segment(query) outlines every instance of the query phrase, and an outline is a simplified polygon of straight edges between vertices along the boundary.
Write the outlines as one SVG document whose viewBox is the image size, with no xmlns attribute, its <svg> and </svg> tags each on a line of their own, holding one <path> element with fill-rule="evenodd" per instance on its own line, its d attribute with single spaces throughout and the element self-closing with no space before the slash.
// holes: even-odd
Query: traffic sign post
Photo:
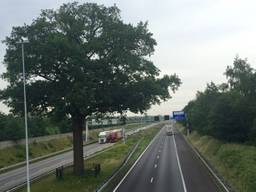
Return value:
<svg viewBox="0 0 256 192">
<path fill-rule="evenodd" d="M 178 121 L 186 120 L 186 116 L 184 111 L 173 111 L 173 119 L 174 119 Z"/>
<path fill-rule="evenodd" d="M 184 111 L 173 111 L 173 119 L 177 120 L 178 121 L 186 121 L 187 135 L 188 136 L 189 136 L 190 130 L 190 125 L 188 121 L 187 120 L 186 115 Z"/>
</svg>

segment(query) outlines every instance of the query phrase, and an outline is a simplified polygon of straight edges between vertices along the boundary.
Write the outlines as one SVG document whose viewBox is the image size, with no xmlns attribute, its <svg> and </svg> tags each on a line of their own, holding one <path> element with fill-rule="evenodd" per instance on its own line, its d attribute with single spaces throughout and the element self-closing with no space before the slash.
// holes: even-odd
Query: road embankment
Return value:
<svg viewBox="0 0 256 192">
<path fill-rule="evenodd" d="M 216 170 L 219 174 L 223 176 L 224 180 L 228 182 L 232 187 L 235 191 L 246 192 L 256 192 L 256 147 L 248 145 L 243 144 L 231 143 L 225 143 L 213 138 L 209 136 L 202 136 L 195 132 L 189 135 L 191 136 L 186 137 L 188 140 L 200 153 Z"/>
</svg>

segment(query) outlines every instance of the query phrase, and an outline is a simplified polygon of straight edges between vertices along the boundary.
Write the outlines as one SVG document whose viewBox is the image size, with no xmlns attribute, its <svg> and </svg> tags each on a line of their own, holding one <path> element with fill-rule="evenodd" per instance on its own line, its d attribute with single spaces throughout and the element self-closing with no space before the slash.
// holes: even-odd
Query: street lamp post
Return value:
<svg viewBox="0 0 256 192">
<path fill-rule="evenodd" d="M 26 84 L 25 69 L 24 52 L 24 43 L 28 43 L 28 41 L 22 41 L 18 44 L 21 44 L 22 52 L 22 60 L 23 76 L 23 85 L 24 101 L 24 110 L 25 132 L 26 149 L 26 169 L 27 185 L 27 192 L 30 192 L 30 185 L 29 168 L 29 154 L 28 137 L 28 130 L 27 115 L 27 111 L 26 94 Z"/>
</svg>

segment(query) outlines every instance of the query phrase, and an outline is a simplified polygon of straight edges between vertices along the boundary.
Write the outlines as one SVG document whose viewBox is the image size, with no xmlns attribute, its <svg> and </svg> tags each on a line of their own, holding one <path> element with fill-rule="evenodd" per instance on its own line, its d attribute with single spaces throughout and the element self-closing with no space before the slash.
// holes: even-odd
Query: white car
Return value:
<svg viewBox="0 0 256 192">
<path fill-rule="evenodd" d="M 166 130 L 166 134 L 167 136 L 171 136 L 174 135 L 174 132 L 172 127 L 168 127 Z"/>
</svg>

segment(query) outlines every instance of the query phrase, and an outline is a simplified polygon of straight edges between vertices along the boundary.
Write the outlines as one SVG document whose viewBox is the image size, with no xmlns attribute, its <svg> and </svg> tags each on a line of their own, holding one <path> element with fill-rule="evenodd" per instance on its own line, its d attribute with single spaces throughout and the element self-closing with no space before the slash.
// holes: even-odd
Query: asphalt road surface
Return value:
<svg viewBox="0 0 256 192">
<path fill-rule="evenodd" d="M 38 177 L 51 171 L 63 165 L 72 164 L 73 162 L 73 151 L 71 151 L 58 155 L 30 164 L 30 178 L 32 179 Z M 26 166 L 22 166 L 22 167 L 0 174 L 0 192 L 9 190 L 17 186 L 26 182 Z M 95 144 L 91 144 L 84 147 L 84 156 L 89 156 L 95 153 L 111 146 L 114 143 L 109 143 L 103 144 L 93 143 Z M 157 124 L 151 124 L 146 126 L 126 132 L 127 137 L 128 136 L 133 134 L 144 129 L 145 129 L 149 128 Z"/>
<path fill-rule="evenodd" d="M 130 171 L 126 175 L 113 191 L 116 192 L 218 192 L 219 190 L 215 181 L 206 168 L 180 134 L 176 132 L 175 135 L 169 136 L 166 135 L 166 127 L 163 127 L 152 143 Z"/>
</svg>

